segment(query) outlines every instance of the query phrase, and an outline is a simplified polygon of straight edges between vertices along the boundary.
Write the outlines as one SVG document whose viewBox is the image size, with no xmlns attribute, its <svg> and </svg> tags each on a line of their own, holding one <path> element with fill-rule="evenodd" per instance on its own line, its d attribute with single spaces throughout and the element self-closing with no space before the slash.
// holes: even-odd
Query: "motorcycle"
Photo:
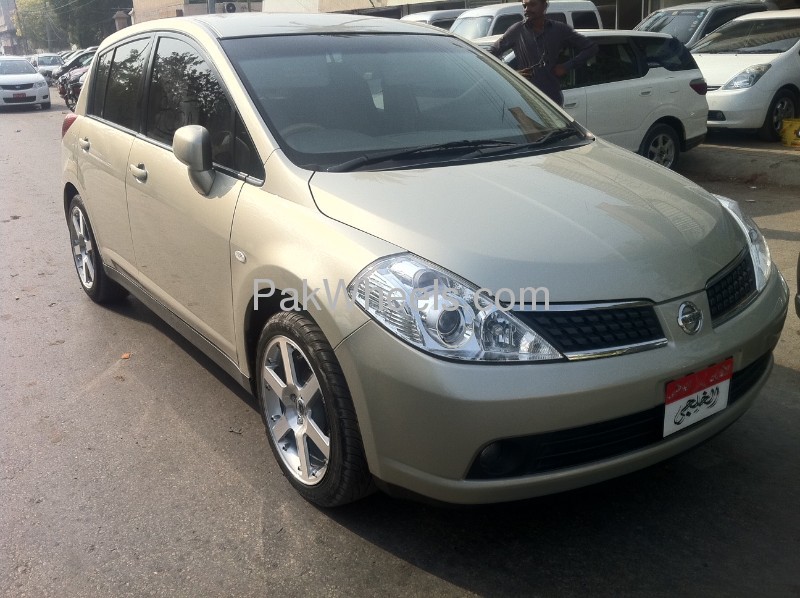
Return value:
<svg viewBox="0 0 800 598">
<path fill-rule="evenodd" d="M 57 82 L 57 86 L 59 94 L 64 100 L 68 108 L 74 112 L 83 84 L 83 79 L 90 67 L 83 67 L 72 70 L 60 76 Z"/>
</svg>

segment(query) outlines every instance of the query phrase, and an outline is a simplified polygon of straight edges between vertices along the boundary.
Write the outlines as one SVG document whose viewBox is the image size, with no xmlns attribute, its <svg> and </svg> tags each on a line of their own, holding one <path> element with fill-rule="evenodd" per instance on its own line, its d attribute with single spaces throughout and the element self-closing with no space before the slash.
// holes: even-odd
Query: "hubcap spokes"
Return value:
<svg viewBox="0 0 800 598">
<path fill-rule="evenodd" d="M 330 453 L 330 433 L 325 402 L 320 389 L 319 382 L 302 350 L 289 338 L 280 336 L 273 339 L 266 349 L 261 381 L 269 432 L 285 465 L 297 480 L 309 486 L 319 483 L 325 475 Z"/>
<path fill-rule="evenodd" d="M 79 208 L 74 208 L 71 216 L 72 224 L 72 233 L 71 238 L 75 263 L 78 274 L 84 287 L 89 289 L 93 286 L 95 279 L 95 271 L 94 250 L 93 241 L 83 213 Z"/>
<path fill-rule="evenodd" d="M 674 160 L 675 153 L 675 149 L 671 139 L 667 136 L 661 135 L 653 139 L 648 152 L 648 158 L 661 165 L 667 167 L 671 166 Z"/>
<path fill-rule="evenodd" d="M 782 126 L 782 120 L 794 117 L 794 104 L 789 98 L 782 98 L 777 104 L 773 116 L 773 125 L 776 131 L 780 133 Z"/>
</svg>

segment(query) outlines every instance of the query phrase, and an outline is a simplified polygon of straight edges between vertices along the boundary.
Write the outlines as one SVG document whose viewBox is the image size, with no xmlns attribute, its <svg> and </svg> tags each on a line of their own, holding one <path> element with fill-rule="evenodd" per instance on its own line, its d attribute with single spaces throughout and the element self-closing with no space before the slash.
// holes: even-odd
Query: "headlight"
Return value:
<svg viewBox="0 0 800 598">
<path fill-rule="evenodd" d="M 751 87 L 768 71 L 771 66 L 770 64 L 761 64 L 748 67 L 736 75 L 721 87 L 726 90 L 735 89 L 742 89 Z"/>
<path fill-rule="evenodd" d="M 39 81 L 35 83 L 35 87 L 37 88 L 46 87 L 47 85 L 46 81 Z"/>
<path fill-rule="evenodd" d="M 755 271 L 756 288 L 759 292 L 765 287 L 771 271 L 771 258 L 769 248 L 763 235 L 753 220 L 742 212 L 737 202 L 725 197 L 715 195 L 721 204 L 734 218 L 747 238 L 751 257 Z"/>
<path fill-rule="evenodd" d="M 510 313 L 507 307 L 497 304 L 489 294 L 457 276 L 408 253 L 378 260 L 362 271 L 348 286 L 348 294 L 353 301 L 388 330 L 419 349 L 438 356 L 455 359 L 502 362 L 517 361 L 539 361 L 561 359 L 562 355 L 538 334 Z"/>
</svg>

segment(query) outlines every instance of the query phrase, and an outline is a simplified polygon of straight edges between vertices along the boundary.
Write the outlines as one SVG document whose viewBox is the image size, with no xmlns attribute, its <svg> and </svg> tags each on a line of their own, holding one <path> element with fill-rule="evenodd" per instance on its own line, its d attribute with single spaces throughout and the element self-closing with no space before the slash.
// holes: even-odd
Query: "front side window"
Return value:
<svg viewBox="0 0 800 598">
<path fill-rule="evenodd" d="M 445 144 L 484 143 L 512 146 L 533 141 L 556 129 L 574 129 L 567 118 L 555 109 L 536 91 L 486 54 L 449 36 L 424 34 L 364 35 L 304 35 L 224 40 L 222 44 L 261 115 L 285 154 L 297 165 L 314 170 L 336 168 L 349 160 L 371 159 L 382 154 Z M 437 159 L 423 150 L 413 156 L 420 163 Z"/>
<path fill-rule="evenodd" d="M 596 29 L 600 28 L 600 24 L 598 21 L 597 15 L 591 11 L 577 11 L 572 13 L 573 25 L 575 29 Z"/>
<path fill-rule="evenodd" d="M 236 115 L 217 77 L 208 64 L 192 45 L 182 40 L 169 37 L 159 39 L 154 62 L 148 100 L 148 106 L 145 132 L 147 136 L 168 145 L 172 145 L 175 131 L 182 126 L 193 124 L 203 126 L 209 131 L 212 147 L 212 160 L 217 164 L 263 178 L 263 171 L 251 139 L 240 120 L 236 119 Z"/>
<path fill-rule="evenodd" d="M 494 24 L 491 35 L 495 35 L 504 34 L 511 26 L 523 19 L 523 14 L 510 14 L 508 15 L 502 15 L 497 18 Z"/>
<path fill-rule="evenodd" d="M 142 84 L 146 62 L 149 54 L 150 38 L 145 38 L 123 44 L 115 48 L 109 72 L 107 90 L 101 116 L 110 121 L 132 130 L 137 130 L 141 120 L 142 104 Z"/>
</svg>

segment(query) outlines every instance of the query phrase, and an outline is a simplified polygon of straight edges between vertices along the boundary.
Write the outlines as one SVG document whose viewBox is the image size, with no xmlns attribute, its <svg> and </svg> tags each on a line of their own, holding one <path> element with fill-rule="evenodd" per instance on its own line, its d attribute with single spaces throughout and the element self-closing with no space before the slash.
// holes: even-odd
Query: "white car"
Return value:
<svg viewBox="0 0 800 598">
<path fill-rule="evenodd" d="M 709 106 L 708 127 L 718 129 L 757 129 L 761 138 L 778 141 L 783 119 L 796 117 L 800 112 L 800 9 L 747 14 L 731 21 L 705 38 L 693 48 L 692 52 L 709 85 L 707 97 Z"/>
<path fill-rule="evenodd" d="M 588 63 L 573 70 L 563 79 L 564 108 L 575 120 L 589 128 L 594 134 L 669 168 L 675 168 L 681 154 L 700 144 L 705 139 L 708 106 L 705 98 L 706 83 L 692 56 L 678 40 L 666 34 L 635 31 L 587 30 L 580 32 L 599 44 L 599 52 Z M 476 44 L 486 50 L 498 37 L 478 39 Z M 511 67 L 515 66 L 514 58 L 507 55 L 504 59 Z M 570 57 L 562 54 L 561 63 Z"/>
<path fill-rule="evenodd" d="M 23 105 L 39 104 L 43 109 L 49 109 L 51 105 L 48 85 L 45 79 L 28 60 L 23 57 L 11 56 L 0 56 L 0 98 L 2 102 L 0 106 Z"/>
</svg>

